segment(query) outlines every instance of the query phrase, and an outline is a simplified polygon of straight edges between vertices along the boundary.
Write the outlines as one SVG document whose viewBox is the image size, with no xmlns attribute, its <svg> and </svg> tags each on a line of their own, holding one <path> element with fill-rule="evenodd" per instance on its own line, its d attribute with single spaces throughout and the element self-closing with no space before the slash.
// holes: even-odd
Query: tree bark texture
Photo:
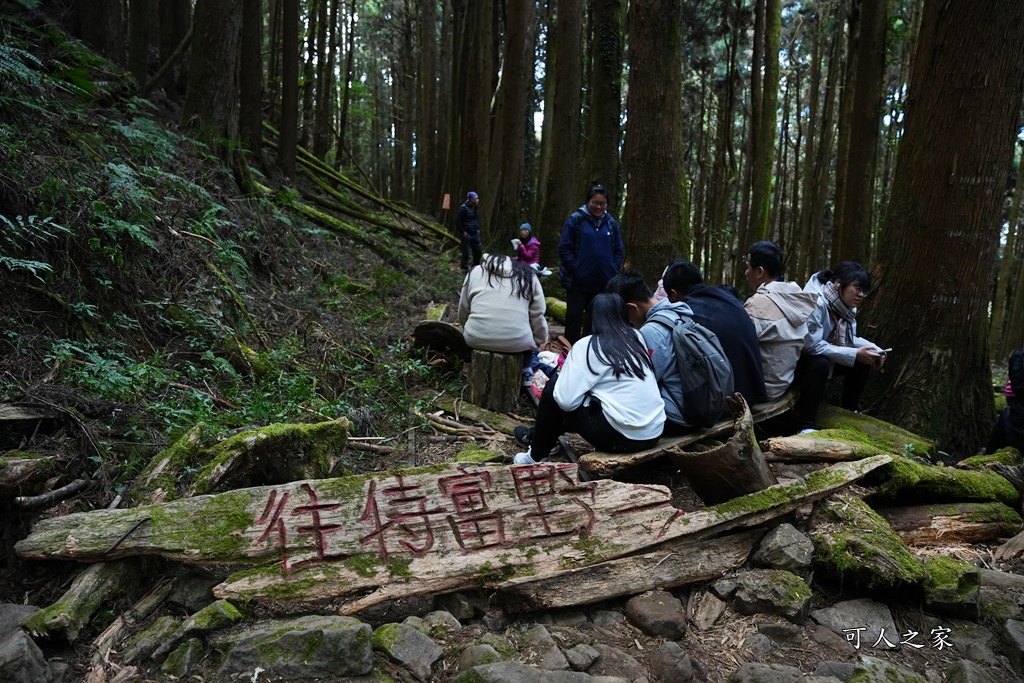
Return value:
<svg viewBox="0 0 1024 683">
<path fill-rule="evenodd" d="M 190 0 L 158 0 L 159 44 L 160 64 L 166 64 L 191 28 L 192 9 Z M 184 95 L 186 82 L 184 76 L 187 66 L 183 63 L 173 67 L 158 84 L 170 98 L 178 100 Z"/>
<path fill-rule="evenodd" d="M 627 118 L 623 158 L 623 169 L 628 193 L 625 215 L 627 254 L 631 264 L 653 281 L 673 258 L 689 256 L 692 234 L 684 208 L 685 179 L 682 152 L 682 15 L 678 4 L 669 0 L 636 0 L 630 4 L 628 21 L 629 75 L 627 110 L 638 114 Z"/>
<path fill-rule="evenodd" d="M 282 4 L 282 12 L 281 29 L 282 33 L 281 82 L 281 107 L 277 161 L 282 173 L 288 178 L 294 179 L 296 174 L 296 162 L 298 138 L 298 80 L 299 48 L 298 41 L 299 15 L 298 0 L 280 0 Z"/>
<path fill-rule="evenodd" d="M 420 0 L 417 27 L 418 51 L 417 92 L 416 157 L 415 182 L 418 206 L 423 211 L 434 212 L 441 202 L 441 188 L 440 183 L 441 161 L 438 157 L 438 121 L 436 107 L 438 101 L 437 6 L 436 0 Z"/>
<path fill-rule="evenodd" d="M 1024 3 L 1005 2 L 980 5 L 964 0 L 925 4 L 919 45 L 909 89 L 904 136 L 900 141 L 891 201 L 882 236 L 875 301 L 862 335 L 896 347 L 879 382 L 882 393 L 880 416 L 914 432 L 937 437 L 944 451 L 971 454 L 989 433 L 991 407 L 991 379 L 987 349 L 989 287 L 1008 172 L 1024 86 Z"/>
<path fill-rule="evenodd" d="M 124 66 L 126 57 L 124 13 L 122 0 L 78 0 L 76 16 L 78 35 L 82 40 L 92 46 L 101 54 L 116 64 Z"/>
<path fill-rule="evenodd" d="M 238 139 L 238 99 L 239 95 L 238 74 L 241 27 L 241 2 L 237 0 L 199 0 L 195 6 L 194 27 L 189 66 L 189 75 L 182 115 L 182 127 L 206 142 Z"/>
<path fill-rule="evenodd" d="M 590 67 L 587 81 L 590 100 L 585 123 L 585 142 L 582 169 L 584 179 L 602 179 L 609 192 L 609 210 L 617 214 L 621 197 L 621 186 L 619 180 L 619 149 L 621 138 L 621 88 L 623 65 L 623 24 L 624 0 L 590 0 L 590 24 L 592 28 L 589 47 Z"/>
<path fill-rule="evenodd" d="M 779 59 L 781 23 L 781 0 L 765 0 L 765 33 L 763 63 L 764 70 L 758 138 L 756 155 L 752 161 L 751 202 L 751 229 L 748 235 L 748 243 L 765 239 L 767 234 L 771 193 L 771 174 L 778 132 L 778 93 L 780 77 Z"/>
</svg>

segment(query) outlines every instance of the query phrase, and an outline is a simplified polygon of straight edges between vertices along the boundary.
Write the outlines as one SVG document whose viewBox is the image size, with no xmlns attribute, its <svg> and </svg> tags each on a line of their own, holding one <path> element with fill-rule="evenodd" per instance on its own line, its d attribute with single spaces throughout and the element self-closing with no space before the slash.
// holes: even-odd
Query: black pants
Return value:
<svg viewBox="0 0 1024 683">
<path fill-rule="evenodd" d="M 480 232 L 474 233 L 466 233 L 461 240 L 461 259 L 460 264 L 463 271 L 467 271 L 469 267 L 470 252 L 472 251 L 473 263 L 474 266 L 479 265 L 482 259 L 482 246 Z"/>
<path fill-rule="evenodd" d="M 599 292 L 592 292 L 583 290 L 573 289 L 567 292 L 566 305 L 565 337 L 572 343 L 576 343 L 579 339 L 592 333 L 592 301 Z"/>
<path fill-rule="evenodd" d="M 816 414 L 824 396 L 829 370 L 829 360 L 823 356 L 802 354 L 796 366 L 794 384 L 799 388 L 799 397 L 795 409 L 800 419 L 800 429 L 816 428 Z M 849 410 L 858 410 L 861 395 L 866 385 L 870 368 L 868 364 L 856 362 L 853 367 L 834 364 L 832 374 L 845 376 L 840 407 Z"/>
<path fill-rule="evenodd" d="M 658 438 L 640 441 L 627 438 L 615 429 L 608 421 L 604 414 L 599 400 L 592 396 L 589 405 L 582 406 L 570 412 L 563 411 L 552 396 L 557 379 L 557 375 L 548 381 L 538 403 L 537 414 L 531 445 L 531 454 L 535 461 L 547 457 L 552 448 L 556 445 L 558 437 L 567 432 L 574 432 L 579 434 L 597 449 L 604 452 L 625 453 L 641 451 L 656 445 Z"/>
</svg>

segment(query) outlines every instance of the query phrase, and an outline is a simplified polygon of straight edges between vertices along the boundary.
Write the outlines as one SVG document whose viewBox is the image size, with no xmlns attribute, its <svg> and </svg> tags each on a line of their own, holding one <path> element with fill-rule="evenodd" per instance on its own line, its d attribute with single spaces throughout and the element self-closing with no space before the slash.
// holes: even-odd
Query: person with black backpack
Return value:
<svg viewBox="0 0 1024 683">
<path fill-rule="evenodd" d="M 1008 446 L 1016 448 L 1019 452 L 1024 453 L 1024 349 L 1020 349 L 1010 356 L 1008 364 L 1008 373 L 1009 377 L 1004 393 L 1008 405 L 1000 414 L 993 426 L 986 448 L 986 453 L 991 454 Z"/>
<path fill-rule="evenodd" d="M 591 332 L 591 305 L 594 297 L 605 290 L 606 285 L 624 263 L 624 247 L 617 221 L 608 211 L 608 192 L 601 184 L 590 184 L 585 203 L 570 215 L 563 227 L 558 247 L 560 261 L 558 277 L 566 291 L 565 335 L 572 344 Z"/>
<path fill-rule="evenodd" d="M 678 436 L 712 425 L 724 414 L 726 407 L 725 398 L 734 392 L 732 369 L 719 341 L 711 331 L 694 321 L 691 308 L 685 302 L 673 302 L 667 299 L 656 300 L 641 274 L 636 269 L 629 269 L 617 275 L 608 282 L 607 290 L 619 294 L 625 301 L 630 324 L 641 331 L 653 363 L 660 393 L 665 404 L 666 420 L 662 436 Z"/>
</svg>

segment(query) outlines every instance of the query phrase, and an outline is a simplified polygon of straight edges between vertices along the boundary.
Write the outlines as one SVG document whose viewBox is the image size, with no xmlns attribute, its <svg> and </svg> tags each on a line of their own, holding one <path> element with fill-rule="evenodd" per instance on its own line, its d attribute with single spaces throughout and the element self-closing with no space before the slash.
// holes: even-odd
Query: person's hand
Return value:
<svg viewBox="0 0 1024 683">
<path fill-rule="evenodd" d="M 857 348 L 856 359 L 858 362 L 870 365 L 877 370 L 882 366 L 876 367 L 876 363 L 880 360 L 884 363 L 884 355 L 878 347 L 870 345 Z"/>
</svg>

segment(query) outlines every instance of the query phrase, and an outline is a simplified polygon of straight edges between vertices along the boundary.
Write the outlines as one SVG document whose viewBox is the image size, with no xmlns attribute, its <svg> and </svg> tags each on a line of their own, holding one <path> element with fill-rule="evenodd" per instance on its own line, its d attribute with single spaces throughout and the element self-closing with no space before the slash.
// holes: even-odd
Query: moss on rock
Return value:
<svg viewBox="0 0 1024 683">
<path fill-rule="evenodd" d="M 468 442 L 455 457 L 455 462 L 462 463 L 483 463 L 498 460 L 504 458 L 504 453 L 499 450 L 483 449 L 475 442 Z"/>
<path fill-rule="evenodd" d="M 924 564 L 926 574 L 923 584 L 927 605 L 930 610 L 961 617 L 977 618 L 979 611 L 979 596 L 981 583 L 980 570 L 974 565 L 950 556 L 935 555 L 927 559 Z"/>
<path fill-rule="evenodd" d="M 919 585 L 925 578 L 924 567 L 885 520 L 859 498 L 836 495 L 822 501 L 816 505 L 809 521 L 809 534 L 814 542 L 816 564 L 843 579 L 867 588 L 893 589 Z"/>
<path fill-rule="evenodd" d="M 922 502 L 949 502 L 996 501 L 1012 507 L 1016 506 L 1019 499 L 1018 491 L 1004 477 L 989 471 L 964 470 L 956 468 L 925 465 L 913 461 L 905 457 L 895 456 L 887 469 L 889 480 L 882 484 L 868 498 L 872 505 L 898 502 L 901 506 Z"/>
<path fill-rule="evenodd" d="M 986 470 L 991 469 L 991 465 L 996 464 L 1001 464 L 1009 466 L 1017 466 L 1024 464 L 1024 460 L 1018 450 L 1012 447 L 1008 447 L 991 454 L 978 455 L 966 458 L 957 463 L 956 467 L 960 469 L 973 470 Z"/>
</svg>

